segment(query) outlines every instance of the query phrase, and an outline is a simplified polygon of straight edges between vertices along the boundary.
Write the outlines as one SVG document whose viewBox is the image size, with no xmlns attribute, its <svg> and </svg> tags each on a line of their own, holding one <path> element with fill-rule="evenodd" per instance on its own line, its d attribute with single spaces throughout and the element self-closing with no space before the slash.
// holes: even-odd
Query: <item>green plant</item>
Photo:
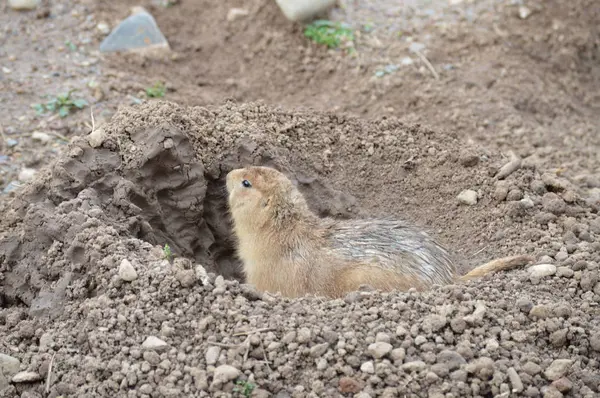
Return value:
<svg viewBox="0 0 600 398">
<path fill-rule="evenodd" d="M 155 98 L 160 98 L 164 97 L 166 90 L 165 85 L 161 82 L 156 82 L 152 87 L 146 88 L 146 94 L 148 97 Z"/>
<path fill-rule="evenodd" d="M 236 388 L 235 386 L 233 391 L 238 392 L 240 392 L 243 396 L 248 397 L 250 397 L 252 393 L 256 386 L 252 383 L 248 382 L 249 381 L 238 380 L 236 383 L 237 387 Z"/>
<path fill-rule="evenodd" d="M 49 102 L 37 104 L 33 104 L 33 107 L 40 115 L 46 112 L 53 112 L 57 111 L 60 117 L 66 117 L 70 112 L 72 108 L 81 109 L 88 105 L 87 101 L 83 99 L 79 98 L 75 99 L 71 98 L 71 94 L 77 90 L 70 90 L 66 93 L 55 96 L 48 101 Z"/>
<path fill-rule="evenodd" d="M 317 20 L 305 26 L 304 35 L 306 37 L 318 44 L 326 45 L 330 48 L 338 48 L 343 41 L 354 41 L 354 35 L 351 29 L 347 25 L 337 22 L 326 20 Z"/>
<path fill-rule="evenodd" d="M 172 261 L 173 255 L 173 254 L 169 245 L 167 244 L 165 244 L 163 248 L 163 252 L 164 258 L 168 260 L 169 262 Z"/>
<path fill-rule="evenodd" d="M 66 42 L 65 40 L 65 45 L 68 47 L 71 52 L 73 52 L 77 51 L 77 46 L 69 40 L 67 40 Z"/>
</svg>

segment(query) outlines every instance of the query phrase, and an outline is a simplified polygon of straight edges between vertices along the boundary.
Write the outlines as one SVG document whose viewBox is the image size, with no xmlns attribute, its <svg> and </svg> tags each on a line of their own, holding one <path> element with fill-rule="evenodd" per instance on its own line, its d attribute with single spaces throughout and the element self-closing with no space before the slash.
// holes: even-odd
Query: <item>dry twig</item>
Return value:
<svg viewBox="0 0 600 398">
<path fill-rule="evenodd" d="M 417 51 L 414 51 L 419 57 L 421 60 L 427 67 L 431 72 L 436 80 L 439 80 L 439 75 L 436 71 L 432 64 L 430 62 L 420 51 L 416 50 Z"/>
</svg>

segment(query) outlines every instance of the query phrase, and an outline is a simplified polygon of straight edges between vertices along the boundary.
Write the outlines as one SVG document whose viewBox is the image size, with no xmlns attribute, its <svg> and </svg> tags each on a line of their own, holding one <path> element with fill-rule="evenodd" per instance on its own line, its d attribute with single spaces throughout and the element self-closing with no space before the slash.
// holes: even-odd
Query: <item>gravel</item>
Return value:
<svg viewBox="0 0 600 398">
<path fill-rule="evenodd" d="M 488 176 L 505 162 L 497 155 L 497 167 L 491 168 L 482 160 L 466 169 L 458 160 L 440 163 L 438 150 L 418 181 L 435 173 L 456 175 L 462 186 L 476 186 L 483 194 L 478 206 L 456 206 L 456 182 L 440 178 L 442 187 L 422 183 L 420 193 L 446 201 L 438 214 L 444 222 L 488 220 L 479 227 L 484 236 L 493 237 L 498 231 L 486 231 L 499 217 L 505 228 L 504 241 L 493 243 L 497 254 L 534 253 L 543 271 L 532 279 L 532 269 L 518 269 L 426 291 L 380 293 L 364 289 L 337 301 L 310 296 L 292 300 L 257 291 L 235 279 L 235 263 L 229 246 L 218 246 L 227 231 L 220 205 L 219 174 L 251 156 L 299 168 L 303 163 L 325 167 L 320 153 L 325 149 L 320 129 L 346 129 L 340 156 L 350 166 L 362 156 L 355 146 L 365 139 L 364 130 L 391 129 L 414 140 L 400 148 L 392 146 L 383 155 L 406 160 L 405 152 L 433 146 L 458 154 L 463 145 L 439 133 L 425 134 L 388 121 L 379 126 L 314 114 L 290 114 L 259 105 L 226 105 L 214 111 L 157 103 L 122 111 L 106 129 L 106 141 L 93 149 L 85 139 L 75 140 L 49 170 L 43 170 L 12 201 L 0 204 L 4 216 L 0 223 L 0 253 L 4 253 L 0 319 L 2 346 L 13 359 L 0 357 L 14 371 L 31 373 L 29 382 L 7 382 L 0 396 L 46 397 L 46 374 L 54 356 L 49 396 L 185 396 L 216 397 L 235 396 L 233 390 L 252 385 L 257 396 L 292 397 L 347 396 L 474 397 L 563 395 L 588 398 L 598 395 L 600 331 L 600 248 L 589 222 L 598 216 L 582 202 L 567 202 L 557 195 L 533 191 L 531 180 L 542 180 L 537 170 L 521 166 L 502 181 L 528 195 L 536 206 L 513 211 L 512 202 L 494 200 L 495 181 Z M 313 180 L 299 174 L 313 206 L 322 206 L 323 212 L 342 214 L 352 201 L 332 187 L 351 188 L 355 177 L 331 177 L 330 171 Z M 305 131 L 300 127 L 265 132 L 252 126 L 278 126 L 287 119 L 309 124 L 315 135 L 304 135 L 302 147 L 285 146 L 286 137 Z M 123 263 L 134 268 L 137 278 L 123 278 Z M 471 227 L 453 232 L 469 241 L 474 237 Z M 551 212 L 554 218 L 541 226 L 538 214 Z M 164 243 L 171 245 L 176 258 L 165 259 Z M 383 187 L 393 186 L 398 174 L 390 172 Z M 548 202 L 561 201 L 562 212 L 548 206 Z M 164 149 L 163 140 L 171 137 L 175 147 Z M 479 184 L 465 185 L 468 179 L 481 178 Z M 587 230 L 593 241 L 579 238 Z M 385 158 L 375 161 L 371 167 L 386 163 Z M 250 130 L 254 146 L 245 140 Z M 394 204 L 404 208 L 404 198 Z M 157 195 L 156 186 L 167 187 Z M 183 174 L 176 167 L 189 167 Z"/>
</svg>

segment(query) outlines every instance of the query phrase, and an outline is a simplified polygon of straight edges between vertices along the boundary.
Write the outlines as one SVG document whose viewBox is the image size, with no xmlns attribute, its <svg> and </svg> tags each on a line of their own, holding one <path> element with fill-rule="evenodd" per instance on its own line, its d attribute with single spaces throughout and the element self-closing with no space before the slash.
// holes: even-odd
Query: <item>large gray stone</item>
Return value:
<svg viewBox="0 0 600 398">
<path fill-rule="evenodd" d="M 122 52 L 143 52 L 156 50 L 160 51 L 169 50 L 170 46 L 151 14 L 141 7 L 134 7 L 131 15 L 120 23 L 103 41 L 100 46 L 100 51 L 105 53 L 121 51 Z"/>
</svg>

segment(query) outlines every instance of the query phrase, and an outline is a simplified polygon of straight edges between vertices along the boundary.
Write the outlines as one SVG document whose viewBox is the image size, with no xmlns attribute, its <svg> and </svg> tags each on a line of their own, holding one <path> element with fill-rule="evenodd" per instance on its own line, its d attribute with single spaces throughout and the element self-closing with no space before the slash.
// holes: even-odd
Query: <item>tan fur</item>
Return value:
<svg viewBox="0 0 600 398">
<path fill-rule="evenodd" d="M 444 249 L 423 233 L 403 224 L 396 225 L 388 221 L 351 221 L 344 224 L 331 219 L 321 219 L 311 212 L 301 194 L 283 174 L 271 168 L 263 167 L 250 167 L 231 171 L 226 177 L 230 211 L 232 216 L 234 233 L 238 241 L 237 253 L 243 264 L 247 282 L 254 285 L 258 290 L 281 294 L 286 297 L 299 297 L 309 294 L 330 297 L 342 297 L 349 292 L 358 290 L 361 285 L 368 285 L 380 291 L 406 291 L 411 288 L 424 290 L 434 284 L 469 280 L 489 273 L 512 268 L 528 263 L 532 259 L 527 256 L 517 256 L 495 260 L 476 268 L 463 277 L 455 275 L 454 266 L 446 257 Z M 396 233 L 400 242 L 379 244 L 373 241 L 387 232 L 385 228 Z M 367 232 L 361 235 L 356 229 L 376 226 L 371 235 Z M 414 257 L 408 248 L 415 246 L 419 251 Z M 251 183 L 250 187 L 243 187 L 244 179 Z M 389 252 L 385 248 L 385 244 L 390 244 Z M 437 254 L 445 258 L 438 261 Z"/>
</svg>

